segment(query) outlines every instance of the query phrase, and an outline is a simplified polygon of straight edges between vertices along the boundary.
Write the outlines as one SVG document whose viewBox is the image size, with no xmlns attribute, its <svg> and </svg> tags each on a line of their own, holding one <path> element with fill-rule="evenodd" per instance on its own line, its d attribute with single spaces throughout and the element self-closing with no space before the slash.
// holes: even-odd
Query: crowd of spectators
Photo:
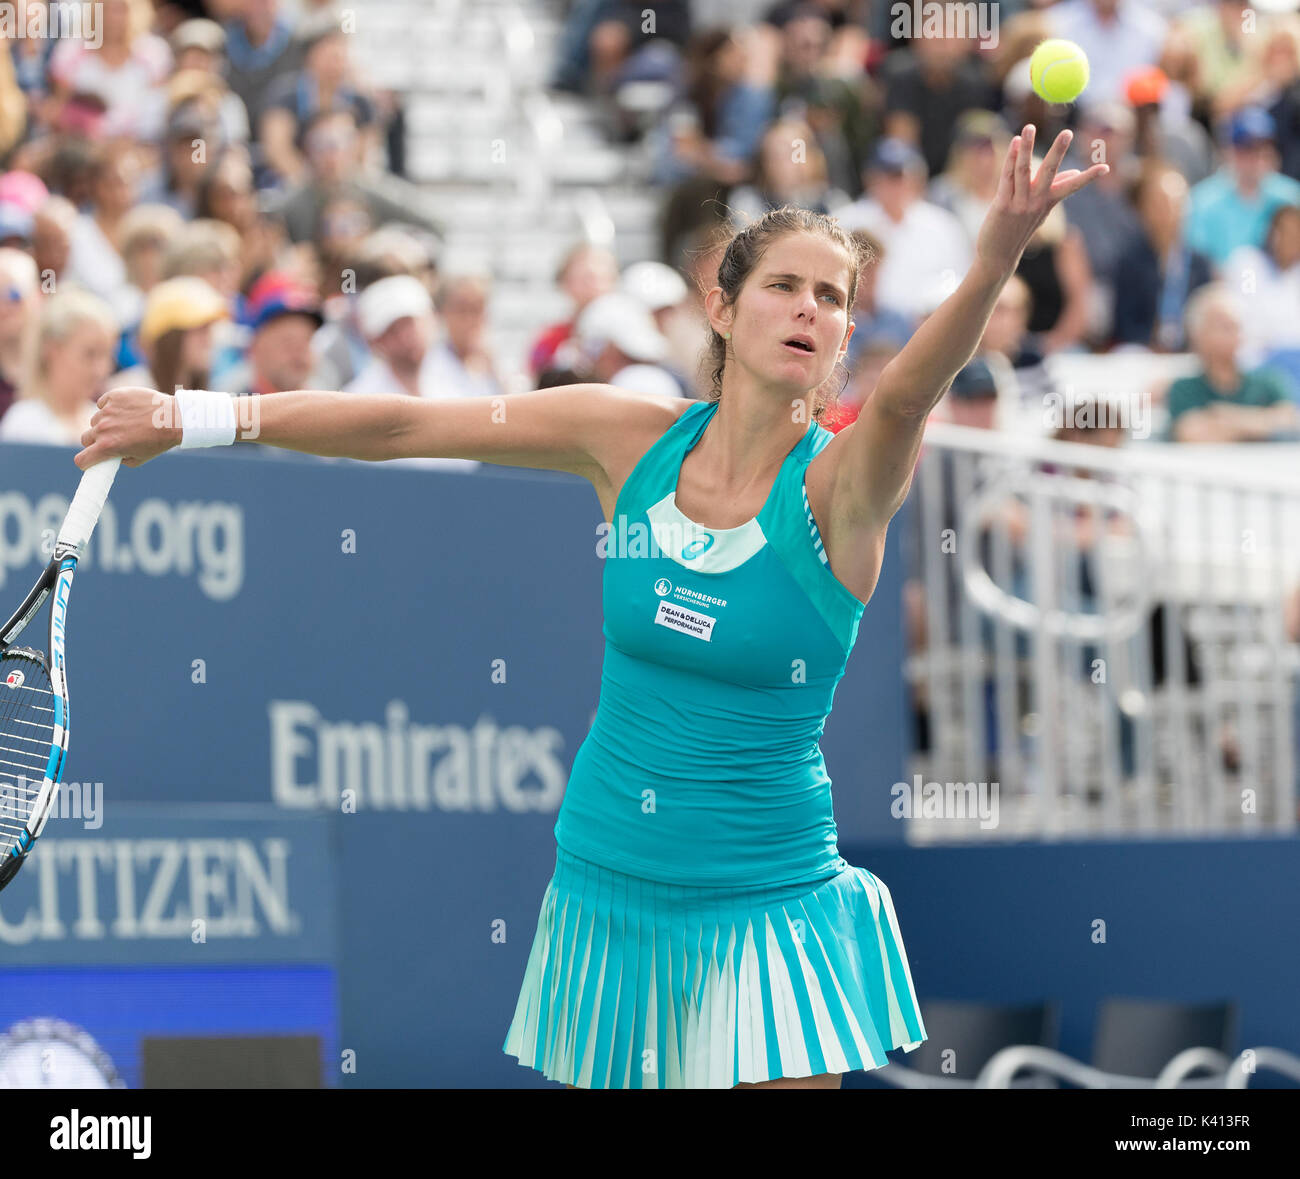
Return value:
<svg viewBox="0 0 1300 1179">
<path fill-rule="evenodd" d="M 0 284 L 0 441 L 76 445 L 103 391 L 123 385 L 208 387 L 249 395 L 304 388 L 406 392 L 413 395 L 479 395 L 500 390 L 486 339 L 487 279 L 472 274 L 440 275 L 437 256 L 446 229 L 419 188 L 405 180 L 401 97 L 367 85 L 352 59 L 348 21 L 357 15 L 333 0 L 110 0 L 85 6 L 21 0 L 0 24 Z"/>
<path fill-rule="evenodd" d="M 1066 125 L 1076 134 L 1064 168 L 1107 161 L 1110 173 L 1055 209 L 1030 243 L 973 359 L 936 412 L 947 419 L 999 425 L 1009 384 L 1021 406 L 1051 400 L 1050 358 L 1073 353 L 1194 353 L 1198 371 L 1157 390 L 1174 442 L 1296 438 L 1300 386 L 1300 18 L 1284 0 L 1259 11 L 1229 0 L 1072 0 L 991 4 L 995 34 L 982 40 L 936 23 L 910 38 L 888 20 L 895 7 L 862 0 L 786 0 L 773 4 L 572 0 L 550 84 L 589 97 L 617 143 L 641 152 L 661 200 L 660 257 L 623 268 L 609 248 L 575 241 L 554 276 L 570 310 L 531 342 L 522 374 L 535 387 L 592 379 L 688 398 L 710 395 L 703 302 L 727 236 L 768 209 L 789 203 L 831 214 L 875 251 L 854 307 L 855 332 L 826 425 L 837 430 L 853 420 L 883 367 L 964 276 L 1012 134 L 1032 119 L 1043 147 Z M 440 273 L 437 256 L 445 226 L 418 188 L 405 180 L 402 101 L 358 76 L 339 0 L 104 0 L 99 38 L 20 36 L 0 21 L 0 278 L 0 440 L 75 444 L 98 394 L 119 384 L 214 387 L 247 394 L 305 387 L 432 396 L 484 396 L 517 386 L 490 342 L 491 276 Z M 1029 88 L 1027 57 L 1043 37 L 1077 40 L 1092 61 L 1092 82 L 1079 106 L 1047 106 Z M 13 6 L 18 23 L 58 6 L 27 0 Z"/>
<path fill-rule="evenodd" d="M 937 20 L 909 40 L 890 24 L 897 7 L 849 0 L 808 0 L 752 6 L 753 18 L 725 25 L 701 23 L 700 10 L 734 15 L 749 5 L 661 4 L 658 29 L 640 19 L 643 6 L 619 0 L 578 0 L 572 5 L 554 85 L 598 100 L 620 140 L 641 140 L 654 182 L 662 189 L 661 260 L 689 283 L 679 310 L 692 326 L 659 343 L 630 335 L 623 357 L 643 362 L 598 379 L 649 385 L 645 363 L 659 364 L 685 383 L 686 396 L 707 397 L 711 378 L 696 362 L 704 334 L 696 285 L 709 283 L 721 240 L 767 210 L 788 203 L 831 214 L 873 246 L 878 260 L 860 287 L 847 371 L 835 374 L 838 403 L 824 420 L 834 430 L 853 421 L 881 368 L 965 275 L 1012 135 L 1032 120 L 1043 150 L 1065 126 L 1075 134 L 1063 168 L 1109 163 L 1109 173 L 1055 209 L 1028 246 L 974 358 L 935 413 L 951 421 L 1006 425 L 995 404 L 1009 396 L 1031 416 L 1060 401 L 1049 375 L 1054 354 L 1194 354 L 1195 374 L 1136 389 L 1167 423 L 1161 436 L 1172 441 L 1294 440 L 1300 420 L 1300 20 L 1289 0 L 1252 7 L 1228 0 L 1075 0 L 966 6 L 995 12 L 994 34 L 983 39 Z M 1064 36 L 1082 45 L 1092 65 L 1091 84 L 1077 106 L 1048 106 L 1030 88 L 1028 58 L 1042 38 Z M 579 328 L 592 291 L 586 287 L 569 323 L 550 328 L 548 338 Z M 597 270 L 605 292 L 619 285 L 608 257 Z M 558 377 L 591 374 L 569 358 Z M 648 82 L 662 95 L 646 115 Z M 536 356 L 534 373 L 545 382 L 553 377 Z"/>
</svg>

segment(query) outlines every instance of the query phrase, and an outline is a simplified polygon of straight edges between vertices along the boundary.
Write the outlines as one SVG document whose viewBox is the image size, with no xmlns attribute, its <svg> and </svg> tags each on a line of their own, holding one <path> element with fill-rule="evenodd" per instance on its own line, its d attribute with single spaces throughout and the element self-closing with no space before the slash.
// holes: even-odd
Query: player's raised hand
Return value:
<svg viewBox="0 0 1300 1179">
<path fill-rule="evenodd" d="M 80 440 L 84 449 L 75 456 L 76 465 L 83 470 L 109 458 L 121 457 L 125 466 L 136 467 L 181 442 L 180 422 L 174 397 L 155 390 L 141 387 L 123 387 L 108 391 L 97 401 L 98 409 Z"/>
<path fill-rule="evenodd" d="M 976 251 L 981 261 L 1001 271 L 1013 271 L 1029 241 L 1055 205 L 1108 171 L 1108 164 L 1097 164 L 1082 172 L 1074 168 L 1058 174 L 1058 169 L 1074 133 L 1066 129 L 1058 135 L 1035 174 L 1031 177 L 1032 153 L 1035 131 L 1033 124 L 1027 124 L 1021 134 L 1012 139 L 1003 167 L 997 192 L 980 229 Z"/>
</svg>

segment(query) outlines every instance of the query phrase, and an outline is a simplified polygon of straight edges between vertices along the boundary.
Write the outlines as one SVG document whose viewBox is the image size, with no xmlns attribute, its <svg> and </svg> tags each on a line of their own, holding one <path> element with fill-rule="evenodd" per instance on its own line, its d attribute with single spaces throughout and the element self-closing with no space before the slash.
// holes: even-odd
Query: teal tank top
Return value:
<svg viewBox="0 0 1300 1179">
<path fill-rule="evenodd" d="M 682 462 L 713 418 L 718 402 L 693 403 L 641 458 L 619 493 L 604 552 L 603 589 L 605 651 L 598 709 L 575 759 L 555 828 L 556 843 L 566 852 L 612 869 L 654 881 L 691 885 L 748 886 L 822 880 L 841 870 L 829 779 L 818 743 L 863 613 L 863 604 L 833 575 L 810 528 L 804 481 L 807 464 L 834 436 L 814 421 L 786 457 L 759 516 L 734 529 L 709 529 L 688 520 L 676 507 L 675 494 Z"/>
</svg>

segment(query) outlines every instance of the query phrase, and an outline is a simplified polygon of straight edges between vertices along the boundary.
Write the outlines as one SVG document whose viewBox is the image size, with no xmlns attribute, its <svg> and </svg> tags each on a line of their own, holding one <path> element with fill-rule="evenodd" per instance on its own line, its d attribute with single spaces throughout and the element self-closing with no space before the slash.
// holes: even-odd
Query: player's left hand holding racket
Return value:
<svg viewBox="0 0 1300 1179">
<path fill-rule="evenodd" d="M 69 596 L 77 563 L 97 522 L 122 460 L 113 457 L 85 471 L 56 541 L 53 557 L 21 605 L 0 630 L 0 890 L 15 876 L 41 832 L 60 781 L 69 738 L 69 718 L 65 646 Z M 16 642 L 47 601 L 49 605 L 48 652 Z"/>
</svg>

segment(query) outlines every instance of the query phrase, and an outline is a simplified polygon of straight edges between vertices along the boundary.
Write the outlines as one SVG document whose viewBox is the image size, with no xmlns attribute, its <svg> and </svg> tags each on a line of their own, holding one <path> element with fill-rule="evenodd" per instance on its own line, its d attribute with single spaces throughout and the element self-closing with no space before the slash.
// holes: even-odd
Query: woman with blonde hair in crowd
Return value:
<svg viewBox="0 0 1300 1179">
<path fill-rule="evenodd" d="M 144 358 L 142 363 L 113 376 L 110 387 L 145 384 L 170 391 L 178 387 L 207 387 L 210 382 L 213 351 L 213 326 L 230 316 L 226 300 L 209 283 L 198 277 L 189 275 L 167 279 L 154 286 L 146 301 L 139 333 L 139 346 Z"/>
<path fill-rule="evenodd" d="M 68 287 L 49 297 L 41 306 L 19 398 L 0 421 L 0 441 L 69 446 L 77 444 L 95 414 L 97 398 L 105 391 L 112 368 L 118 325 L 108 305 L 90 292 Z"/>
<path fill-rule="evenodd" d="M 22 379 L 22 367 L 27 352 L 34 319 L 34 308 L 39 304 L 39 281 L 35 263 L 27 252 L 10 248 L 0 248 L 0 420 L 17 398 Z"/>
</svg>

